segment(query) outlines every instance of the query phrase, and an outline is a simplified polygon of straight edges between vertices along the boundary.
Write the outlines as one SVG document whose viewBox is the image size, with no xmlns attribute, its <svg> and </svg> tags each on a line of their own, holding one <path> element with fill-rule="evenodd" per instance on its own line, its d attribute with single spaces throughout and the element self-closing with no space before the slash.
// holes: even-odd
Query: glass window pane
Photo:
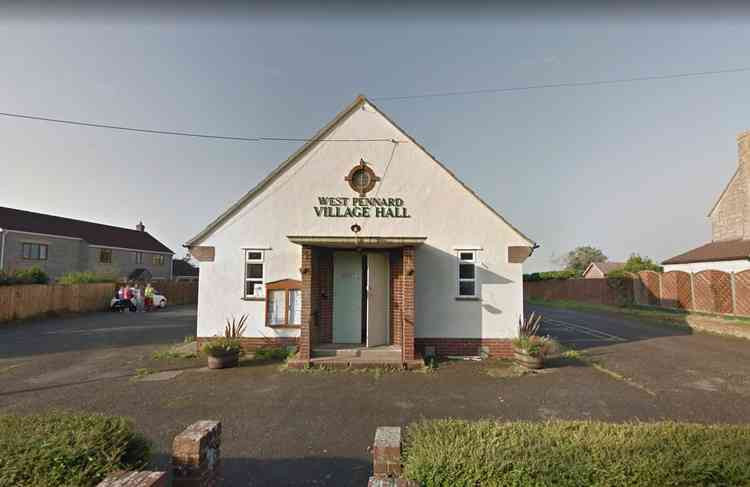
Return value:
<svg viewBox="0 0 750 487">
<path fill-rule="evenodd" d="M 285 304 L 286 294 L 284 290 L 272 290 L 268 295 L 269 302 L 270 324 L 273 325 L 284 324 L 285 320 Z"/>
<path fill-rule="evenodd" d="M 31 258 L 35 260 L 38 260 L 39 258 L 39 245 L 37 244 L 33 244 L 31 247 Z"/>
<path fill-rule="evenodd" d="M 474 256 L 473 252 L 460 252 L 459 255 L 460 260 L 467 261 L 473 261 L 474 257 Z"/>
<path fill-rule="evenodd" d="M 40 259 L 42 260 L 46 260 L 47 258 L 47 246 L 45 245 L 40 245 Z"/>
<path fill-rule="evenodd" d="M 23 244 L 23 258 L 28 259 L 30 258 L 30 244 Z"/>
<path fill-rule="evenodd" d="M 246 281 L 246 295 L 249 296 L 254 296 L 254 287 L 256 282 L 254 281 Z"/>
<path fill-rule="evenodd" d="M 475 296 L 475 281 L 461 281 L 459 284 L 459 296 Z"/>
<path fill-rule="evenodd" d="M 247 264 L 247 278 L 263 278 L 263 264 L 256 263 Z"/>
<path fill-rule="evenodd" d="M 247 260 L 262 260 L 262 252 L 256 251 L 251 251 L 247 253 Z"/>
<path fill-rule="evenodd" d="M 301 290 L 297 289 L 289 290 L 289 306 L 290 304 L 289 314 L 290 324 L 301 325 Z"/>
<path fill-rule="evenodd" d="M 471 264 L 459 264 L 459 278 L 464 279 L 474 279 L 475 275 L 475 267 L 473 263 Z"/>
</svg>

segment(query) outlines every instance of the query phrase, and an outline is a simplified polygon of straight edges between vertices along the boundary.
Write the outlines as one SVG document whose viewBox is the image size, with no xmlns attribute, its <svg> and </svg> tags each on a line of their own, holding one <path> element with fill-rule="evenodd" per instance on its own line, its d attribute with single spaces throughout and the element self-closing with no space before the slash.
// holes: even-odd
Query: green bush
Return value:
<svg viewBox="0 0 750 487">
<path fill-rule="evenodd" d="M 121 417 L 90 414 L 48 413 L 36 415 L 0 415 L 0 486 L 26 487 L 67 486 L 86 487 L 95 486 L 112 471 L 143 468 L 149 462 L 150 446 L 145 438 L 134 432 L 130 421 Z"/>
<path fill-rule="evenodd" d="M 264 347 L 256 350 L 254 354 L 254 358 L 262 360 L 283 360 L 290 356 L 290 352 L 287 348 L 283 347 Z"/>
<path fill-rule="evenodd" d="M 488 420 L 475 422 L 448 419 L 444 420 L 424 420 L 409 427 L 406 432 L 404 475 L 426 487 L 441 486 L 668 486 L 737 486 L 750 484 L 750 425 L 705 425 L 666 422 L 613 424 L 597 422 L 562 421 L 541 423 L 531 422 L 500 423 Z"/>
<path fill-rule="evenodd" d="M 46 284 L 50 281 L 48 275 L 38 267 L 33 267 L 25 270 L 19 270 L 9 273 L 0 272 L 0 285 L 10 285 L 33 284 Z"/>
<path fill-rule="evenodd" d="M 562 270 L 560 271 L 549 271 L 532 273 L 523 275 L 523 281 L 538 281 L 560 279 L 569 279 L 582 277 L 579 271 L 573 270 Z"/>
<path fill-rule="evenodd" d="M 60 277 L 57 281 L 60 284 L 76 284 L 99 283 L 116 282 L 116 277 L 105 275 L 101 275 L 91 272 L 70 272 Z"/>
</svg>

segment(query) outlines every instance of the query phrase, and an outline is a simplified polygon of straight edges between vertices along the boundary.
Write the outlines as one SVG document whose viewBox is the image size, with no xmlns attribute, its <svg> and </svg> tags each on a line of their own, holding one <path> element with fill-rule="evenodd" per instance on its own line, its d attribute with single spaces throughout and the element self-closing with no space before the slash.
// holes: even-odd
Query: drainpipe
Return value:
<svg viewBox="0 0 750 487">
<path fill-rule="evenodd" d="M 6 231 L 1 228 L 0 229 L 0 233 L 2 236 L 0 242 L 0 271 L 4 271 L 4 253 L 6 237 L 7 231 Z"/>
</svg>

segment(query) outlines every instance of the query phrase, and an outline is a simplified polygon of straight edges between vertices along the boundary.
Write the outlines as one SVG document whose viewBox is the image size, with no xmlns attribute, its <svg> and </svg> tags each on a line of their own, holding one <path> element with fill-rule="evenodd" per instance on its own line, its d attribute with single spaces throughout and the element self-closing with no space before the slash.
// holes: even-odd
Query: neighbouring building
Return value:
<svg viewBox="0 0 750 487">
<path fill-rule="evenodd" d="M 147 275 L 154 279 L 170 279 L 173 252 L 146 231 L 142 221 L 134 229 L 130 229 L 10 208 L 0 207 L 0 270 L 6 273 L 38 266 L 54 280 L 69 272 L 88 271 L 121 279 L 131 278 L 135 275 Z"/>
<path fill-rule="evenodd" d="M 200 341 L 222 334 L 227 317 L 249 316 L 243 346 L 251 350 L 269 344 L 298 345 L 298 364 L 344 347 L 358 357 L 378 346 L 406 364 L 415 360 L 415 355 L 426 350 L 440 354 L 509 356 L 511 349 L 510 341 L 518 335 L 518 321 L 523 312 L 522 264 L 537 245 L 500 215 L 366 98 L 360 96 L 289 158 L 185 245 L 200 264 L 200 277 L 197 332 Z"/>
<path fill-rule="evenodd" d="M 738 153 L 738 166 L 734 174 L 708 214 L 712 225 L 712 241 L 706 244 L 666 260 L 662 262 L 665 272 L 675 270 L 694 272 L 710 269 L 733 272 L 750 269 L 750 131 L 737 135 Z"/>
<path fill-rule="evenodd" d="M 197 282 L 199 278 L 199 268 L 187 261 L 182 259 L 174 259 L 172 266 L 172 279 L 176 281 L 193 282 Z"/>
<path fill-rule="evenodd" d="M 609 261 L 605 262 L 591 262 L 582 275 L 583 278 L 603 278 L 607 276 L 607 274 L 613 271 L 622 269 L 626 263 L 618 262 L 612 262 Z"/>
</svg>

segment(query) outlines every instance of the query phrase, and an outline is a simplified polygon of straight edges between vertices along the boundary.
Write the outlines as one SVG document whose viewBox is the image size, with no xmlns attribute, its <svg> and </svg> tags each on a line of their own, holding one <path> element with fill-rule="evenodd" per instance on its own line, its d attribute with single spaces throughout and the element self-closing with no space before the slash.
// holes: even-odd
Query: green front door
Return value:
<svg viewBox="0 0 750 487">
<path fill-rule="evenodd" d="M 362 265 L 362 255 L 356 252 L 335 252 L 333 266 L 334 279 L 333 286 L 333 343 L 361 343 L 362 329 L 362 290 L 363 286 Z"/>
</svg>

